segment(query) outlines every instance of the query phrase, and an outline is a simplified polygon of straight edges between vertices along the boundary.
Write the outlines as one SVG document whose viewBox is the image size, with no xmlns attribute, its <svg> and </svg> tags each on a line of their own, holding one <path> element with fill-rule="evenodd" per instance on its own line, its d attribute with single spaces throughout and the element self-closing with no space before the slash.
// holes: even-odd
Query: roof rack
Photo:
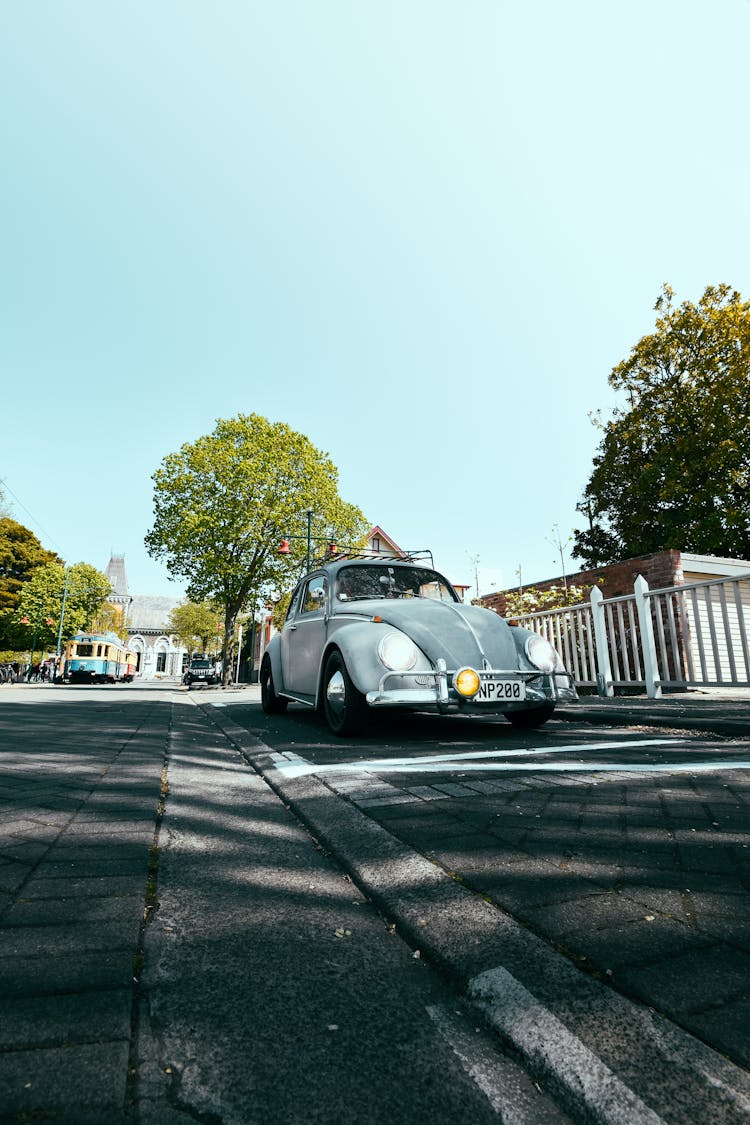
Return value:
<svg viewBox="0 0 750 1125">
<path fill-rule="evenodd" d="M 311 562 L 311 570 L 325 563 L 336 561 L 363 560 L 386 563 L 401 562 L 411 563 L 429 560 L 430 567 L 434 569 L 433 555 L 431 549 L 407 550 L 401 550 L 392 552 L 378 551 L 368 548 L 358 548 L 337 545 L 333 547 L 329 544 L 324 554 Z"/>
</svg>

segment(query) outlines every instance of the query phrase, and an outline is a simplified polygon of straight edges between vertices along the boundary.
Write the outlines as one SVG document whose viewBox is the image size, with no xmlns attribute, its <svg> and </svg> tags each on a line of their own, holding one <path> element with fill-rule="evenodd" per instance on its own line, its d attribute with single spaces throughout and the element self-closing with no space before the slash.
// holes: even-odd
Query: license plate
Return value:
<svg viewBox="0 0 750 1125">
<path fill-rule="evenodd" d="M 486 702 L 490 703 L 523 701 L 526 697 L 526 686 L 523 680 L 491 680 L 482 682 L 479 690 L 474 698 L 475 702 Z"/>
</svg>

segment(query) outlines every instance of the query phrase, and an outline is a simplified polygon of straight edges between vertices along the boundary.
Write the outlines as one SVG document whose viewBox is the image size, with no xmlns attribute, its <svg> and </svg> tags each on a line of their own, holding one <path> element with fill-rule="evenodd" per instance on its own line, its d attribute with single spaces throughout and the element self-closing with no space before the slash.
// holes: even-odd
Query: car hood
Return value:
<svg viewBox="0 0 750 1125">
<path fill-rule="evenodd" d="M 427 599 L 409 599 L 405 600 L 380 600 L 359 604 L 356 611 L 374 615 L 410 636 L 432 662 L 440 658 L 444 659 L 449 669 L 467 665 L 482 669 L 484 658 L 493 669 L 515 669 L 518 665 L 518 651 L 507 622 L 492 611 L 465 604 Z"/>
</svg>

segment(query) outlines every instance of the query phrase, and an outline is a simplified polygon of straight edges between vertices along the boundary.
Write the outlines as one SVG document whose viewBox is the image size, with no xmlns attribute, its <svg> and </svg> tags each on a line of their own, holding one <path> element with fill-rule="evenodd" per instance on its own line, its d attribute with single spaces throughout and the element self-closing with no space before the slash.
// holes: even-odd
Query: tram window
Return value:
<svg viewBox="0 0 750 1125">
<path fill-rule="evenodd" d="M 98 645 L 97 648 L 97 657 L 101 657 L 102 653 L 102 645 Z"/>
<path fill-rule="evenodd" d="M 76 655 L 80 657 L 88 657 L 92 656 L 93 652 L 93 646 L 90 644 L 78 644 L 76 647 Z"/>
</svg>

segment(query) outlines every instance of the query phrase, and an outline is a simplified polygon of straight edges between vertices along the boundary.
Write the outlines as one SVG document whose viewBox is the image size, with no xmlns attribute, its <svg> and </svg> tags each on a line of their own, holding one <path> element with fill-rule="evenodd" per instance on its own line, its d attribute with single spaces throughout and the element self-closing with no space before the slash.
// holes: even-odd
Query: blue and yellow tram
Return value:
<svg viewBox="0 0 750 1125">
<path fill-rule="evenodd" d="M 68 641 L 65 651 L 65 662 L 62 675 L 65 682 L 76 683 L 114 683 L 120 681 L 131 682 L 135 674 L 137 658 L 115 634 L 78 633 Z"/>
</svg>

